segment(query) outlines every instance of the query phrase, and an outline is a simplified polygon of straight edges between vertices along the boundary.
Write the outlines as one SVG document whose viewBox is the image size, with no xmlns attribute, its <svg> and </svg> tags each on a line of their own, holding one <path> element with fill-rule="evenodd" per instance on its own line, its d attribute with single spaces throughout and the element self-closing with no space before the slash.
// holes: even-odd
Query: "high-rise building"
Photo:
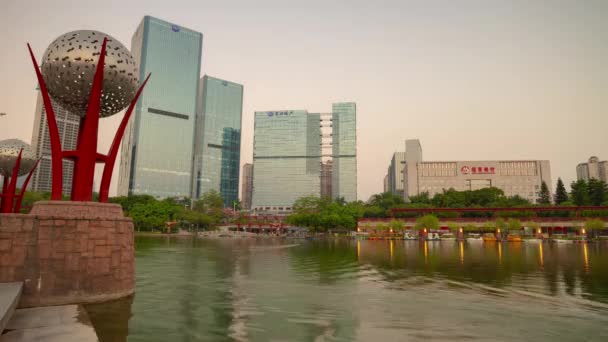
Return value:
<svg viewBox="0 0 608 342">
<path fill-rule="evenodd" d="M 305 110 L 284 110 L 282 111 L 271 111 L 255 112 L 253 162 L 254 171 L 253 186 L 252 209 L 257 212 L 266 212 L 283 213 L 290 212 L 294 201 L 300 197 L 311 195 L 319 196 L 320 192 L 321 137 L 320 120 L 320 114 L 309 113 Z"/>
<path fill-rule="evenodd" d="M 541 186 L 544 181 L 551 190 L 551 177 L 549 160 L 505 160 L 483 161 L 422 161 L 422 149 L 418 140 L 407 140 L 406 145 L 406 164 L 404 170 L 404 199 L 409 201 L 409 196 L 418 195 L 425 192 L 432 196 L 445 190 L 452 189 L 459 191 L 476 190 L 489 187 L 495 187 L 503 190 L 506 196 L 517 195 L 528 200 L 533 203 L 537 201 Z"/>
<path fill-rule="evenodd" d="M 581 163 L 577 165 L 577 180 L 583 180 L 588 181 L 592 178 L 606 182 L 608 182 L 608 161 L 600 161 L 598 157 L 593 156 L 589 158 L 588 163 Z"/>
<path fill-rule="evenodd" d="M 388 191 L 396 195 L 403 196 L 403 169 L 405 166 L 405 152 L 395 152 L 392 157 L 391 162 L 388 173 L 389 178 L 388 183 L 389 183 L 389 187 Z"/>
<path fill-rule="evenodd" d="M 389 173 L 388 173 L 384 176 L 383 183 L 383 192 L 385 192 L 385 193 L 390 191 L 389 182 Z"/>
<path fill-rule="evenodd" d="M 118 191 L 119 195 L 136 194 L 148 194 L 160 198 L 190 196 L 192 183 L 194 134 L 201 61 L 203 34 L 150 16 L 145 16 L 136 31 L 132 39 L 131 52 L 138 64 L 140 83 L 144 80 L 148 73 L 152 75 L 136 106 L 134 116 L 131 120 L 123 140 L 122 145 Z"/>
<path fill-rule="evenodd" d="M 246 210 L 250 210 L 252 205 L 253 176 L 253 164 L 248 163 L 243 165 L 243 174 L 242 191 L 241 198 L 242 208 Z"/>
<path fill-rule="evenodd" d="M 332 160 L 330 160 L 321 163 L 321 188 L 320 197 L 332 198 Z"/>
<path fill-rule="evenodd" d="M 32 181 L 30 189 L 37 192 L 50 192 L 52 187 L 51 164 L 51 152 L 50 139 L 47 122 L 45 109 L 40 91 L 37 97 L 31 146 L 33 150 L 40 162 L 32 176 Z M 80 123 L 80 117 L 68 111 L 51 99 L 52 106 L 54 111 L 60 138 L 62 150 L 72 150 L 76 149 L 77 139 Z M 67 195 L 71 194 L 73 170 L 73 162 L 69 160 L 63 159 L 63 193 Z"/>
<path fill-rule="evenodd" d="M 241 130 L 243 95 L 243 86 L 238 84 L 205 75 L 201 80 L 199 102 L 200 106 L 198 111 L 195 136 L 193 197 L 198 198 L 208 191 L 215 190 L 221 194 L 225 206 L 231 207 L 238 198 L 241 137 Z"/>
<path fill-rule="evenodd" d="M 343 198 L 347 201 L 357 201 L 357 161 L 356 130 L 356 104 L 351 102 L 349 103 L 334 103 L 332 107 L 332 142 L 333 146 L 332 151 L 332 198 Z"/>
</svg>

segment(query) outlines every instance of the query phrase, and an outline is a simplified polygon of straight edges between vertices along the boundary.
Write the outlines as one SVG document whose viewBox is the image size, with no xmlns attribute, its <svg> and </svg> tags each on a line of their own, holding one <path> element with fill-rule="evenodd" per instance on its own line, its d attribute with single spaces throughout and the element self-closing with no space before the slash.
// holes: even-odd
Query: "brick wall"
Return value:
<svg viewBox="0 0 608 342">
<path fill-rule="evenodd" d="M 23 281 L 25 286 L 19 307 L 39 306 L 103 301 L 122 297 L 134 293 L 134 268 L 133 225 L 131 219 L 125 218 L 119 205 L 98 203 L 45 201 L 35 203 L 30 214 L 0 214 L 0 282 Z"/>
</svg>

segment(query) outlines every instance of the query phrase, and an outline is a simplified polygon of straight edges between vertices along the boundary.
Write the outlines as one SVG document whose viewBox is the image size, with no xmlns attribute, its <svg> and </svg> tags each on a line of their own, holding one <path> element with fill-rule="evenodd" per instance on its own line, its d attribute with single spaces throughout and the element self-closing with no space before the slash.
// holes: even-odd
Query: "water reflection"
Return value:
<svg viewBox="0 0 608 342">
<path fill-rule="evenodd" d="M 608 245 L 598 243 L 561 245 L 537 243 L 497 243 L 442 241 L 352 241 L 348 240 L 304 241 L 226 239 L 204 240 L 165 238 L 138 238 L 136 242 L 137 290 L 134 298 L 87 307 L 101 341 L 187 341 L 226 340 L 249 341 L 286 340 L 295 341 L 330 340 L 344 341 L 403 340 L 406 335 L 415 340 L 433 339 L 536 340 L 583 340 L 608 338 Z M 508 325 L 519 329 L 504 329 Z"/>
</svg>

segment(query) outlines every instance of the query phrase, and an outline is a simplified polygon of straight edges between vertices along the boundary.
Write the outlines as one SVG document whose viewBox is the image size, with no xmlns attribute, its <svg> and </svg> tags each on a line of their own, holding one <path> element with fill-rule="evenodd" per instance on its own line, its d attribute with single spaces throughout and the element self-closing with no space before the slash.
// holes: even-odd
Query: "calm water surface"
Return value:
<svg viewBox="0 0 608 342">
<path fill-rule="evenodd" d="M 101 341 L 408 341 L 412 340 L 561 341 L 608 341 L 608 243 L 576 244 L 564 245 L 543 243 L 462 243 L 451 241 L 420 243 L 416 241 L 363 241 L 335 240 L 323 241 L 255 239 L 236 239 L 196 240 L 188 238 L 138 237 L 136 241 L 137 290 L 134 297 L 110 303 L 87 306 Z"/>
</svg>

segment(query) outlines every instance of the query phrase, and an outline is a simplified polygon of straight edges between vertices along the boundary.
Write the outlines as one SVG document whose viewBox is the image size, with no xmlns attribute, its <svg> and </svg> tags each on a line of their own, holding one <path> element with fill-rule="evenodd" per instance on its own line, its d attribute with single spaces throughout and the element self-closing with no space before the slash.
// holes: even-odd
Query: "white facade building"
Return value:
<svg viewBox="0 0 608 342">
<path fill-rule="evenodd" d="M 589 179 L 593 178 L 604 181 L 604 182 L 608 182 L 608 161 L 599 161 L 599 157 L 593 156 L 589 158 L 588 163 L 581 163 L 577 165 L 577 179 L 582 180 L 589 181 Z"/>
<path fill-rule="evenodd" d="M 538 197 L 542 182 L 546 183 L 550 190 L 552 186 L 549 161 L 539 160 L 450 161 L 442 161 L 428 162 L 422 161 L 422 150 L 418 140 L 407 140 L 406 145 L 406 165 L 404 169 L 404 197 L 407 202 L 410 197 L 427 191 L 431 197 L 436 194 L 452 188 L 458 191 L 475 190 L 490 187 L 495 187 L 503 190 L 506 196 L 518 195 L 534 203 Z"/>
</svg>

